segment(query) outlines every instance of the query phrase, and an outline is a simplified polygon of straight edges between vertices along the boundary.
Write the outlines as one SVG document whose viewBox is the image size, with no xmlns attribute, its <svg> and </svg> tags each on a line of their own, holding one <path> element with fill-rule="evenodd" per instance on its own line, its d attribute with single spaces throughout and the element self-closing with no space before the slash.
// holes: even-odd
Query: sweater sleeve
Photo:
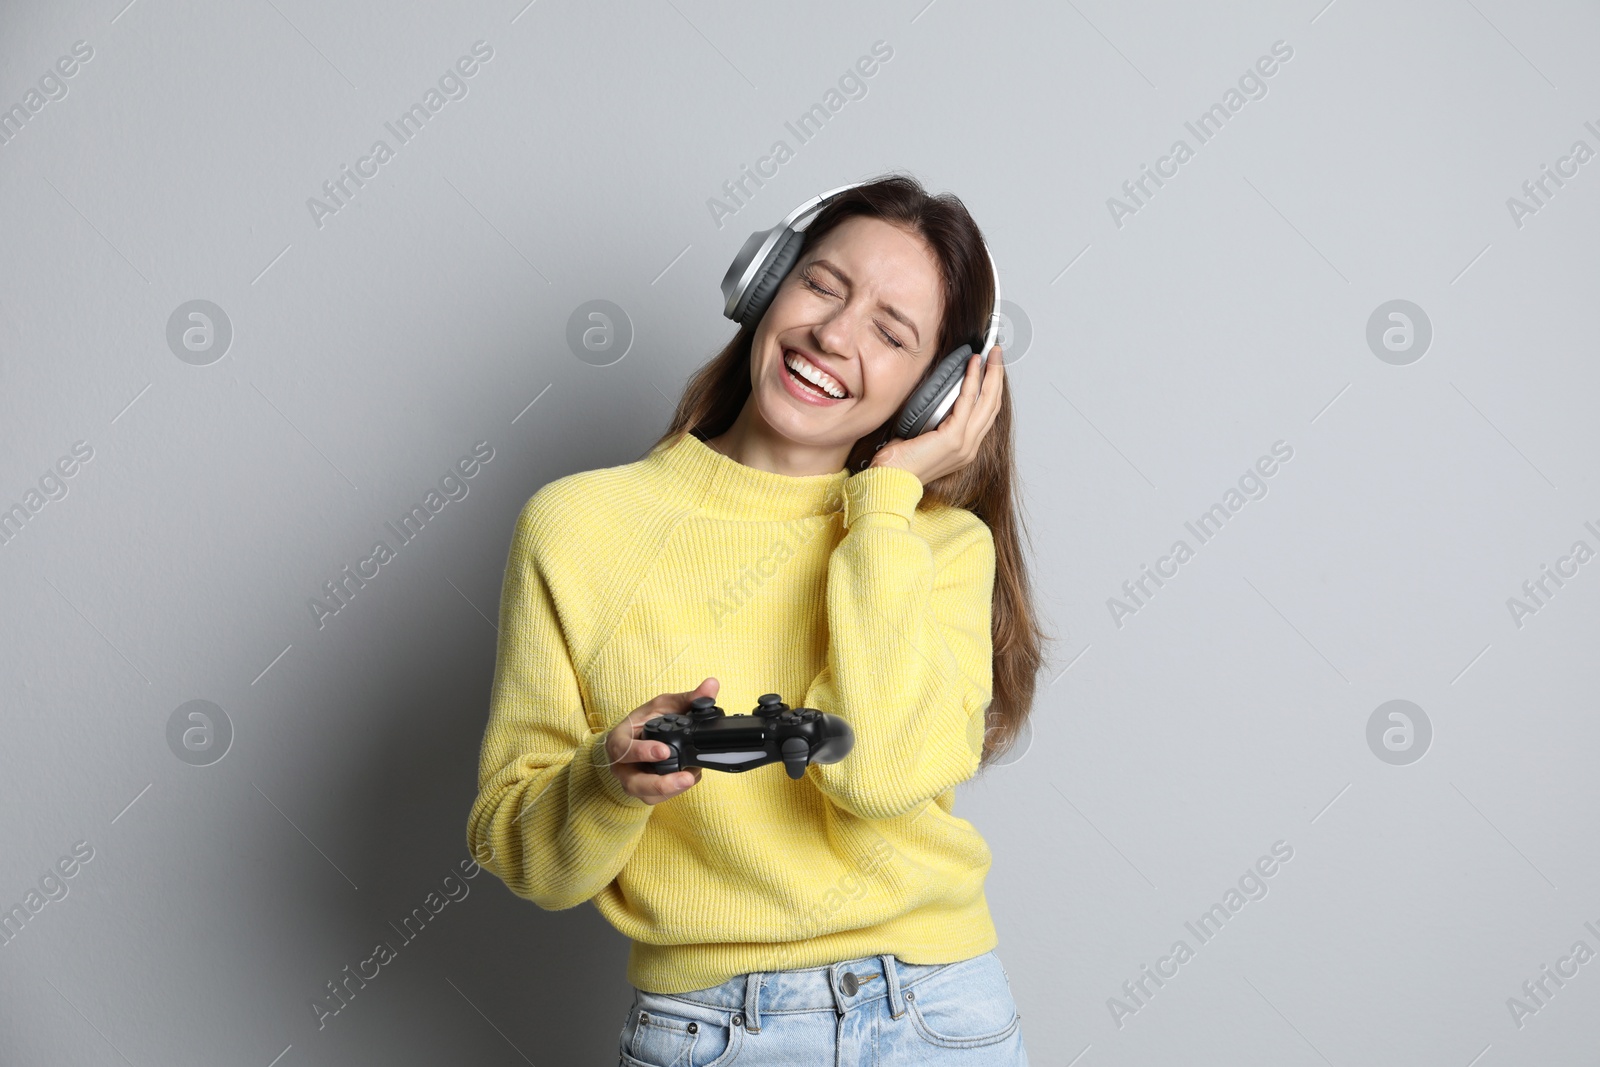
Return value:
<svg viewBox="0 0 1600 1067">
<path fill-rule="evenodd" d="M 915 475 L 898 467 L 872 467 L 847 479 L 845 490 L 845 534 L 830 556 L 826 586 L 828 639 L 826 666 L 807 693 L 804 705 L 842 716 L 856 732 L 853 750 L 836 764 L 812 764 L 807 771 L 828 799 L 860 817 L 878 819 L 909 814 L 974 774 L 979 766 L 992 687 L 991 601 L 995 567 L 992 533 L 979 518 L 937 548 L 911 529 L 911 518 L 924 489 Z"/>
<path fill-rule="evenodd" d="M 518 894 L 549 910 L 571 908 L 593 897 L 616 877 L 638 844 L 652 807 L 626 792 L 607 766 L 605 732 L 590 731 L 571 654 L 539 556 L 540 512 L 537 495 L 524 506 L 518 518 L 503 581 L 499 635 L 488 722 L 481 746 L 477 797 L 468 816 L 467 839 L 472 855 Z"/>
</svg>

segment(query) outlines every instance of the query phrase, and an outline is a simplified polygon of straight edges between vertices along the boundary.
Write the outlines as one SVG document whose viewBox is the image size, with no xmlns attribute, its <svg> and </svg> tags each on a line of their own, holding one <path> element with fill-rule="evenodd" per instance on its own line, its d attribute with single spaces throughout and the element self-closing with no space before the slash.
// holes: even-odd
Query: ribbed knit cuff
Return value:
<svg viewBox="0 0 1600 1067">
<path fill-rule="evenodd" d="M 593 780 L 600 794 L 620 806 L 630 808 L 650 808 L 647 802 L 626 792 L 618 778 L 610 771 L 608 755 L 605 750 L 607 731 L 590 734 L 579 746 L 574 755 L 571 767 L 571 774 L 578 776 L 579 792 L 583 792 L 582 779 L 587 776 Z"/>
<path fill-rule="evenodd" d="M 858 517 L 873 513 L 889 513 L 897 515 L 909 522 L 925 490 L 918 477 L 903 468 L 891 466 L 872 466 L 848 478 L 845 483 L 844 524 L 848 529 Z"/>
</svg>

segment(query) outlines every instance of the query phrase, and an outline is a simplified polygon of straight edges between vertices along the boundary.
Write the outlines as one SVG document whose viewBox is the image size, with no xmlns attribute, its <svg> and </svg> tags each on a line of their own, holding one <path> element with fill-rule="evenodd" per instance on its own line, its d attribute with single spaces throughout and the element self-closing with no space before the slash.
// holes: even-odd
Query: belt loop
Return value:
<svg viewBox="0 0 1600 1067">
<path fill-rule="evenodd" d="M 764 978 L 762 972 L 753 972 L 746 975 L 744 1010 L 744 1024 L 748 1033 L 754 1034 L 760 1032 L 759 1002 L 759 994 Z"/>
<path fill-rule="evenodd" d="M 900 990 L 898 963 L 892 953 L 886 953 L 879 957 L 886 983 L 889 1009 L 892 1019 L 899 1019 L 906 1013 L 906 1006 Z"/>
</svg>

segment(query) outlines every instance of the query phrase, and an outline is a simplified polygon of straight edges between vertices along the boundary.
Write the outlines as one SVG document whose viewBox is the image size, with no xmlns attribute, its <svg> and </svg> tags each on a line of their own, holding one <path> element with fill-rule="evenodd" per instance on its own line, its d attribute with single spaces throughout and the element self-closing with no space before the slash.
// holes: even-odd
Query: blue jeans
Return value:
<svg viewBox="0 0 1600 1067">
<path fill-rule="evenodd" d="M 908 964 L 887 953 L 810 968 L 739 975 L 716 987 L 670 995 L 635 990 L 634 1003 L 618 1040 L 621 1067 L 788 1067 L 799 1064 L 839 1067 L 891 1067 L 897 1065 L 1028 1067 L 1019 1018 L 1005 970 L 993 950 L 961 962 L 933 965 Z"/>
</svg>

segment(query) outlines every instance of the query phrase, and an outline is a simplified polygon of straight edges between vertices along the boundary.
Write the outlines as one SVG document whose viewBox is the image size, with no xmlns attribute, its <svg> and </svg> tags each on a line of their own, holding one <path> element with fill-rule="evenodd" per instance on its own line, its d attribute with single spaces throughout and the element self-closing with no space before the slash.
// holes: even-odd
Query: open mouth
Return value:
<svg viewBox="0 0 1600 1067">
<path fill-rule="evenodd" d="M 837 379 L 822 370 L 793 349 L 785 349 L 782 354 L 786 371 L 801 389 L 824 399 L 839 400 L 848 398 L 850 394 Z"/>
</svg>

